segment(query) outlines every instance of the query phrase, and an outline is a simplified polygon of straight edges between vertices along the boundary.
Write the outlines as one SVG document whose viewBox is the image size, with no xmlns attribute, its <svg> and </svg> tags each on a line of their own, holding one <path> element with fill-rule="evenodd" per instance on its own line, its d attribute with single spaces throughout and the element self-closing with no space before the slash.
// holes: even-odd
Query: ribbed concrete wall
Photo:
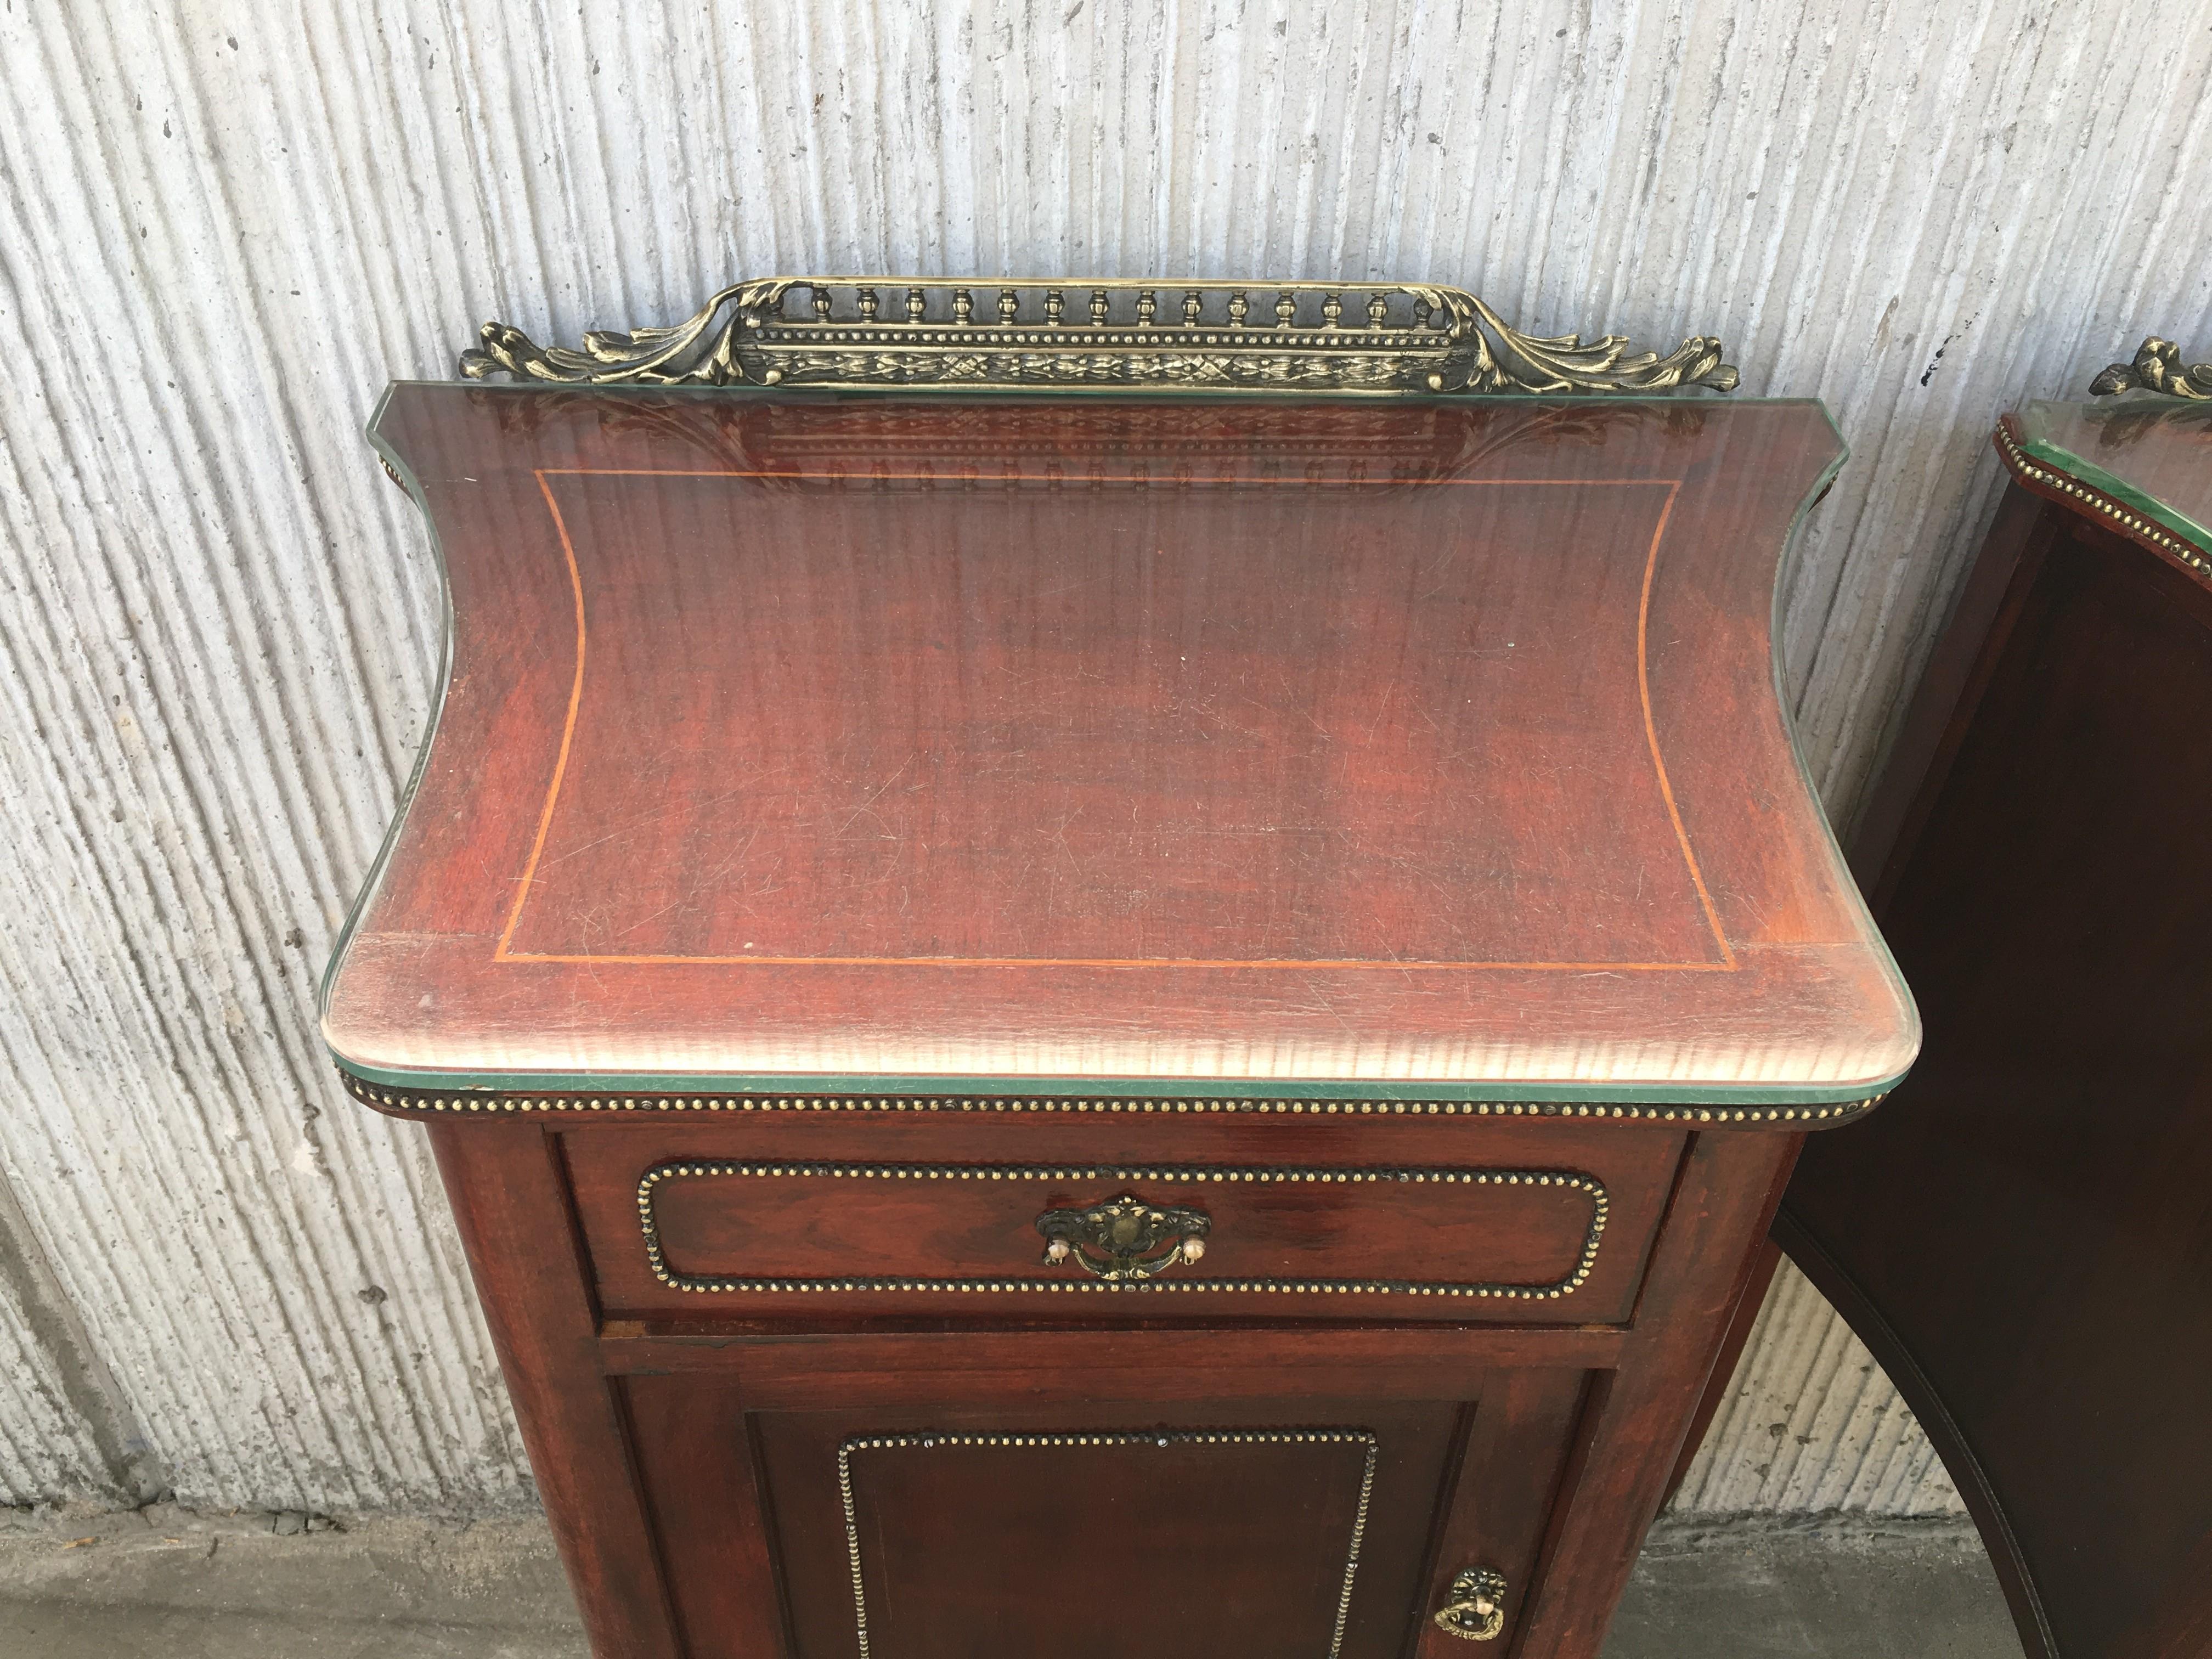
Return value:
<svg viewBox="0 0 2212 1659">
<path fill-rule="evenodd" d="M 21 1218 L 0 1284 L 0 1492 L 20 1499 L 169 1480 L 191 1501 L 295 1506 L 498 1507 L 527 1494 L 517 1444 L 418 1137 L 343 1103 L 313 1040 L 311 985 L 422 733 L 431 684 L 434 585 L 422 538 L 356 434 L 387 376 L 437 375 L 487 314 L 552 335 L 678 317 L 731 274 L 812 269 L 1434 278 L 1474 285 L 1526 327 L 1724 335 L 1750 391 L 1826 398 L 1854 447 L 1788 599 L 1791 682 L 1815 776 L 1838 809 L 1852 806 L 1997 484 L 1984 434 L 2014 399 L 2072 390 L 2148 329 L 2212 341 L 2212 105 L 2202 1 L 1671 0 L 1667 4 L 1170 3 L 509 6 L 496 0 L 364 7 L 18 0 L 0 20 L 0 1174 Z M 1697 1504 L 1948 1506 L 1880 1382 L 1804 1291 L 1790 1290 L 1692 1490 Z"/>
<path fill-rule="evenodd" d="M 1856 1511 L 1885 1516 L 1964 1514 L 1964 1505 L 1933 1449 L 1871 1355 L 1802 1274 L 1784 1263 L 1723 1403 L 1674 1502 L 1675 1511 L 1691 1513 Z"/>
</svg>

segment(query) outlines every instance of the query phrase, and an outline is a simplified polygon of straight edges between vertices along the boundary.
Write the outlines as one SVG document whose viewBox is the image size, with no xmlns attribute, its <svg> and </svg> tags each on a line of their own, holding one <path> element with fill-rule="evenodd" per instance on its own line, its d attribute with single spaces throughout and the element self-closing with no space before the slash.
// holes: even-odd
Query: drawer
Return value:
<svg viewBox="0 0 2212 1659">
<path fill-rule="evenodd" d="M 695 1133 L 672 1140 L 614 1129 L 573 1133 L 569 1157 L 604 1309 L 614 1313 L 672 1313 L 688 1318 L 951 1316 L 1063 1320 L 1263 1317 L 1595 1323 L 1627 1317 L 1680 1147 L 1680 1135 L 1589 1130 L 1424 1138 L 1420 1147 L 1327 1146 L 1331 1161 L 1233 1156 L 1150 1159 L 1091 1155 L 1063 1136 L 1024 1147 L 1034 1158 L 805 1156 L 804 1138 Z M 1354 1162 L 1360 1151 L 1426 1152 L 1402 1161 Z"/>
</svg>

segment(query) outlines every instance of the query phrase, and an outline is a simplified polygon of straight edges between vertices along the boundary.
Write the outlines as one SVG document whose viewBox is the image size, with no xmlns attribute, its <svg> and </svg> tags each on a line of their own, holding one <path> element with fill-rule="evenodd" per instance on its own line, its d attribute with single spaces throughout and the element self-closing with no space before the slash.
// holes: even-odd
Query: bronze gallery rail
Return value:
<svg viewBox="0 0 2212 1659">
<path fill-rule="evenodd" d="M 993 391 L 1041 388 L 1361 394 L 1641 394 L 1697 386 L 1726 392 L 1739 381 L 1717 337 L 1693 337 L 1664 356 L 1616 336 L 1536 337 L 1513 329 L 1476 295 L 1451 287 L 1178 283 L 1154 280 L 946 282 L 926 278 L 779 277 L 737 283 L 717 293 L 694 316 L 673 326 L 586 333 L 581 349 L 538 345 L 514 326 L 490 321 L 459 363 L 462 376 L 477 380 L 502 372 L 526 380 L 568 385 L 792 386 L 836 390 L 902 386 Z"/>
</svg>

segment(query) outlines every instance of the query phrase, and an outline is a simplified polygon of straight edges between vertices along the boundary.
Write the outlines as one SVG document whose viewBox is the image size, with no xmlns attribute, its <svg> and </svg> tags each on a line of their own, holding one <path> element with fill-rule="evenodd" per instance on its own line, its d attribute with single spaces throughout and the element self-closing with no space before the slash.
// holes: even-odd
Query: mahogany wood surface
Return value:
<svg viewBox="0 0 2212 1659">
<path fill-rule="evenodd" d="M 1158 1399 L 1162 1376 L 1209 1399 L 1266 1398 L 1290 1370 L 1316 1393 L 1389 1399 L 1432 1398 L 1476 1370 L 1608 1370 L 1618 1366 L 1628 1339 L 1624 1329 L 1606 1327 L 1474 1326 L 1159 1322 L 1133 1328 L 1014 1320 L 986 1325 L 936 1321 L 840 1326 L 820 1321 L 609 1321 L 602 1327 L 601 1362 L 609 1376 L 707 1374 L 741 1377 L 749 1400 L 779 1407 L 900 1403 L 943 1382 L 957 1391 L 1005 1388 L 1034 1401 L 1065 1404 Z"/>
<path fill-rule="evenodd" d="M 1632 1332 L 1411 1331 L 1383 1323 L 1333 1333 L 1276 1326 L 1177 1331 L 945 1330 L 809 1336 L 732 1329 L 688 1340 L 610 1327 L 607 1348 L 637 1425 L 638 1455 L 692 1654 L 734 1655 L 774 1623 L 796 1655 L 852 1646 L 856 1619 L 836 1480 L 838 1447 L 856 1437 L 928 1433 L 1010 1436 L 1328 1429 L 1373 1434 L 1379 1470 L 1344 1652 L 1438 1652 L 1425 1625 L 1462 1566 L 1495 1566 L 1510 1583 L 1504 1655 L 1593 1656 L 1668 1477 L 1756 1241 L 1796 1149 L 1792 1138 L 1719 1133 L 1693 1143 Z M 988 1457 L 947 1460 L 947 1478 L 856 1509 L 890 1575 L 944 1578 L 944 1534 L 967 1524 L 968 1576 L 956 1573 L 921 1635 L 882 1652 L 924 1652 L 979 1630 L 1055 1632 L 1082 1652 L 1120 1596 L 1132 1631 L 1162 1615 L 1189 1618 L 1205 1584 L 1213 1585 L 1205 1618 L 1232 1618 L 1209 1650 L 1237 1655 L 1329 1651 L 1311 1599 L 1313 1539 L 1294 1527 L 1295 1594 L 1251 1547 L 1281 1536 L 1280 1519 L 1337 1511 L 1319 1465 L 1285 1452 L 1210 1475 L 1119 1448 L 1086 1475 L 1040 1460 L 1035 1481 Z M 1212 1559 L 1178 1528 L 1194 1513 L 1215 1530 L 1245 1523 L 1210 1581 L 1190 1558 Z M 1298 1608 L 1295 1632 L 1267 1622 L 1277 1604 Z M 658 1366 L 681 1343 L 692 1358 Z"/>
<path fill-rule="evenodd" d="M 1142 1437 L 1102 1445 L 899 1447 L 855 1453 L 853 1471 L 871 1635 L 891 1652 L 940 1659 L 979 1652 L 1067 1653 L 1073 1659 L 1114 1659 L 1133 1648 L 1221 1653 L 1329 1654 L 1365 1480 L 1365 1441 L 1200 1443 L 1179 1437 L 1194 1430 L 1267 1434 L 1315 1428 L 1370 1437 L 1377 1449 L 1343 1650 L 1346 1659 L 1379 1659 L 1399 1651 L 1421 1606 L 1419 1580 L 1442 1470 L 1449 1466 L 1459 1411 L 1451 1404 L 1302 1398 L 1228 1407 L 1175 1399 L 1087 1411 L 1079 1423 L 1000 1405 L 962 1410 L 958 1402 L 872 1413 L 864 1425 L 832 1413 L 765 1421 L 763 1456 L 785 1537 L 798 1659 L 840 1659 L 852 1651 L 856 1606 L 834 1473 L 838 1443 L 856 1431 L 886 1438 L 916 1431 L 1073 1438 L 1135 1431 Z"/>
<path fill-rule="evenodd" d="M 838 399 L 398 386 L 374 426 L 436 527 L 453 599 L 453 672 L 419 790 L 331 984 L 325 1029 L 344 1063 L 380 1079 L 1003 1079 L 1501 1085 L 1711 1099 L 1764 1089 L 1826 1100 L 1877 1091 L 1911 1060 L 1914 1018 L 1803 783 L 1774 694 L 1770 627 L 1776 568 L 1801 508 L 1838 454 L 1832 427 L 1814 403 L 1310 406 Z"/>
<path fill-rule="evenodd" d="M 1808 1146 L 1778 1225 L 1781 1240 L 1882 1358 L 1935 1440 L 1983 1528 L 2028 1650 L 2037 1659 L 2198 1659 L 2212 1638 L 2212 1297 L 2203 1266 L 2212 1256 L 2212 895 L 2201 827 L 2212 813 L 2212 592 L 2179 562 L 2110 532 L 2095 508 L 2035 499 L 2016 487 L 2002 509 L 1900 752 L 1917 770 L 1890 779 L 1860 866 L 1882 870 L 1880 915 L 1925 1011 L 1929 1042 L 1912 1079 L 1860 1131 Z M 2131 405 L 2136 428 L 2124 459 L 2136 477 L 2212 483 L 2212 422 L 2155 399 Z"/>
<path fill-rule="evenodd" d="M 1504 1575 L 1498 1659 L 1593 1659 L 1748 1283 L 1802 1127 L 1880 1091 L 1912 1057 L 1916 1016 L 1806 789 L 1775 693 L 1770 617 L 1778 559 L 1839 452 L 1816 404 L 1228 404 L 558 392 L 397 386 L 375 429 L 441 539 L 453 600 L 453 666 L 434 744 L 328 984 L 325 1031 L 362 1099 L 434 1121 L 434 1145 L 597 1659 L 921 1659 L 1171 1650 L 1242 1659 L 1458 1659 L 1468 1648 L 1431 1622 L 1462 1570 Z M 1037 1215 L 1127 1196 L 1203 1213 L 1206 1253 L 1122 1290 L 1042 1260 Z"/>
<path fill-rule="evenodd" d="M 1782 1259 L 1783 1251 L 1771 1236 L 1747 1266 L 1742 1290 L 1733 1316 L 1716 1354 L 1706 1389 L 1690 1425 L 1668 1485 L 1666 1502 L 1671 1503 L 1685 1480 L 1726 1397 L 1749 1341 Z"/>
<path fill-rule="evenodd" d="M 1428 1641 L 1421 1626 L 1462 1566 L 1492 1565 L 1509 1577 L 1507 1655 L 1590 1659 L 1657 1504 L 1796 1138 L 1726 1131 L 1692 1138 L 1630 1327 L 1625 1329 L 1221 1323 L 1123 1329 L 940 1320 L 902 1330 L 781 1321 L 594 1321 L 575 1221 L 560 1202 L 564 1135 L 528 1121 L 435 1128 L 435 1143 L 597 1654 L 749 1654 L 777 1629 L 793 1654 L 853 1637 L 848 1583 L 823 1565 L 823 1507 L 844 1439 L 937 1429 L 986 1434 L 1344 1427 L 1376 1437 L 1380 1474 L 1346 1653 Z M 916 1524 L 975 1526 L 978 1550 L 1004 1558 L 1009 1541 L 991 1528 L 1004 1506 L 1064 1502 L 1077 1523 L 1190 1500 L 1181 1467 L 1163 1461 L 1106 1481 L 1137 1482 L 1100 1517 L 1058 1480 L 975 1500 L 948 1486 Z M 1303 1465 L 1261 1460 L 1236 1503 L 1260 1516 L 1315 1503 Z M 1059 1578 L 1008 1572 L 990 1618 L 1049 1620 L 1067 1603 Z M 1214 1582 L 1230 1608 L 1256 1607 L 1273 1594 L 1255 1553 Z M 1182 1553 L 1140 1533 L 1115 1559 L 1162 1572 L 1170 1608 Z M 1281 1650 L 1272 1643 L 1217 1650 L 1254 1656 Z"/>
<path fill-rule="evenodd" d="M 1467 1643 L 1435 1625 L 1432 1612 L 1449 1600 L 1455 1574 L 1470 1563 L 1493 1566 L 1516 1590 L 1509 1589 L 1509 1626 L 1500 1638 L 1512 1652 L 1539 1581 L 1538 1575 L 1569 1460 L 1575 1453 L 1577 1425 L 1589 1419 L 1588 1397 L 1597 1384 L 1589 1374 L 1525 1368 L 1484 1377 L 1455 1467 L 1446 1464 L 1446 1494 L 1421 1597 L 1412 1648 L 1416 1659 L 1456 1659 Z"/>
<path fill-rule="evenodd" d="M 1803 1138 L 1705 1134 L 1694 1140 L 1638 1309 L 1635 1333 L 1618 1369 L 1596 1375 L 1571 1462 L 1567 1491 L 1552 1514 L 1540 1571 L 1541 1593 L 1523 1620 L 1510 1659 L 1588 1659 L 1597 1654 L 1648 1528 L 1666 1496 L 1680 1449 L 1711 1376 L 1721 1340 L 1736 1307 Z"/>
</svg>

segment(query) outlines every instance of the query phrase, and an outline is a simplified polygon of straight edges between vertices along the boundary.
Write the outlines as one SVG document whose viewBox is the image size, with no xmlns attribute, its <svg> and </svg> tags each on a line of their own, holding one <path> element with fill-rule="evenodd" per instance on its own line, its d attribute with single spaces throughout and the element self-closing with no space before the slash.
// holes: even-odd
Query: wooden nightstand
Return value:
<svg viewBox="0 0 2212 1659">
<path fill-rule="evenodd" d="M 1854 851 L 1930 1013 L 1930 1050 L 1895 1106 L 1868 1131 L 1814 1148 L 1790 1188 L 1778 1234 L 1896 1379 L 1976 1516 L 2031 1659 L 2193 1659 L 2212 1650 L 2212 1301 L 2205 1267 L 2212 1250 L 2212 964 L 2203 945 L 2212 900 L 2203 849 L 2212 771 L 2212 367 L 2185 370 L 2156 338 L 2096 384 L 2194 394 L 2024 405 L 1993 434 L 2012 480 L 1911 708 Z"/>
<path fill-rule="evenodd" d="M 744 388 L 394 386 L 373 432 L 442 546 L 453 616 L 449 680 L 434 740 L 331 975 L 325 1030 L 358 1099 L 429 1125 L 546 1502 L 599 1653 L 844 1659 L 1165 1651 L 1340 1659 L 1426 1653 L 1595 1654 L 1805 1131 L 1863 1113 L 1912 1059 L 1915 1015 L 1808 793 L 1775 694 L 1770 626 L 1777 561 L 1840 449 L 1817 404 L 1452 397 L 1471 389 L 1635 390 L 1725 374 L 1708 341 L 1659 360 L 1517 337 L 1452 290 L 1267 289 L 1276 328 L 1234 329 L 1245 295 L 1121 286 L 980 292 L 805 283 L 739 289 L 729 322 L 550 355 L 493 329 L 483 358 L 545 376 L 744 380 Z M 1286 386 L 1395 394 L 1242 399 L 808 392 L 807 384 L 927 378 Z"/>
</svg>

